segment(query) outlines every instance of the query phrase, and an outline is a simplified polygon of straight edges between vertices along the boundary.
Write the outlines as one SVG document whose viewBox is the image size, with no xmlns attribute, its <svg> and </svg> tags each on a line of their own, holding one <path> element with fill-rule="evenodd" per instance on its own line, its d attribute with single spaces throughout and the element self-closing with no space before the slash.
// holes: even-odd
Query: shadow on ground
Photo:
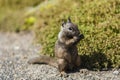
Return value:
<svg viewBox="0 0 120 80">
<path fill-rule="evenodd" d="M 87 54 L 81 55 L 82 64 L 81 65 L 82 68 L 87 68 L 87 69 L 95 71 L 93 70 L 104 70 L 102 69 L 107 70 L 112 67 L 110 66 L 111 64 L 111 62 L 104 53 L 98 52 L 94 52 L 90 55 L 85 55 Z"/>
<path fill-rule="evenodd" d="M 110 60 L 109 60 L 105 54 L 100 52 L 94 52 L 90 55 L 85 55 L 87 54 L 81 55 L 81 59 L 82 63 L 80 68 L 70 71 L 67 71 L 67 73 L 73 73 L 81 71 L 81 69 L 86 71 L 87 70 L 96 71 L 100 70 L 101 71 L 107 71 L 111 69 L 113 67 L 110 66 L 111 64 Z M 104 66 L 105 65 L 107 66 Z"/>
</svg>

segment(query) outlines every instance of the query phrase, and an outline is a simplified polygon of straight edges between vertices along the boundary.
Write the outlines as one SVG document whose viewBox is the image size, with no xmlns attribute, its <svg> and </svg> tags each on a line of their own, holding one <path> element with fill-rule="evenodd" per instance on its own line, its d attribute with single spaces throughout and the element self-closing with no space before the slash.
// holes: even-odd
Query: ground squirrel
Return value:
<svg viewBox="0 0 120 80">
<path fill-rule="evenodd" d="M 54 55 L 55 53 L 55 58 L 54 58 L 47 56 L 44 55 L 39 57 L 34 58 L 29 60 L 28 63 L 34 64 L 39 63 L 48 64 L 53 66 L 57 68 L 58 68 L 58 69 L 62 74 L 62 72 L 66 72 L 68 70 L 72 70 L 77 67 L 79 67 L 81 63 L 80 56 L 78 54 L 77 46 L 76 46 L 79 41 L 84 38 L 84 35 L 80 33 L 80 32 L 76 24 L 72 23 L 70 18 L 68 18 L 66 23 L 65 21 L 64 21 L 61 26 L 61 29 L 58 35 L 58 39 L 55 44 L 55 50 L 53 51 L 55 51 Z"/>
</svg>

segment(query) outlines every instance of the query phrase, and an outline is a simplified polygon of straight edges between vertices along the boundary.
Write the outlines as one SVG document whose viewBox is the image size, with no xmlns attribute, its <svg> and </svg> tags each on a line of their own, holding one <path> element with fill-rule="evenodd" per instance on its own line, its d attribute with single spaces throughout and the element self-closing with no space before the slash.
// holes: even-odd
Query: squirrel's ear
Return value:
<svg viewBox="0 0 120 80">
<path fill-rule="evenodd" d="M 64 19 L 62 19 L 62 27 L 64 27 L 65 23 L 66 23 Z"/>
<path fill-rule="evenodd" d="M 71 20 L 69 15 L 67 22 L 70 23 L 71 23 Z"/>
</svg>

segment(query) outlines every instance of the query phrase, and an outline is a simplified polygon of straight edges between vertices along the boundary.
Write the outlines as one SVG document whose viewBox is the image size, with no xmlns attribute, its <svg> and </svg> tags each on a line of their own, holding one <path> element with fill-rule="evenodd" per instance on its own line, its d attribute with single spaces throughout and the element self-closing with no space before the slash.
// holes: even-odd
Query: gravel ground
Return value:
<svg viewBox="0 0 120 80">
<path fill-rule="evenodd" d="M 59 73 L 56 68 L 54 68 L 48 65 L 44 65 L 36 64 L 35 65 L 29 64 L 27 63 L 28 59 L 32 58 L 33 57 L 38 56 L 37 52 L 38 53 L 40 49 L 40 45 L 33 45 L 32 43 L 34 36 L 32 33 L 22 33 L 18 34 L 12 33 L 0 33 L 0 80 L 120 80 L 120 69 L 116 70 L 104 71 L 98 71 L 100 72 L 94 71 L 90 71 L 85 69 L 81 69 L 80 72 L 78 72 L 68 73 L 68 77 L 62 77 L 55 75 Z"/>
</svg>

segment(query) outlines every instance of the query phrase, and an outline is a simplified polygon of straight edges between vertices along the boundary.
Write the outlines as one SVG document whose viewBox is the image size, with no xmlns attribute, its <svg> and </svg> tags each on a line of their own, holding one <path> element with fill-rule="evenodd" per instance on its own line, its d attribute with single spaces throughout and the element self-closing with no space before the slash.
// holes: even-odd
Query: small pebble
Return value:
<svg viewBox="0 0 120 80">
<path fill-rule="evenodd" d="M 2 55 L 2 51 L 0 51 L 0 55 Z"/>
<path fill-rule="evenodd" d="M 15 50 L 19 50 L 21 48 L 19 46 L 15 46 L 14 48 Z"/>
<path fill-rule="evenodd" d="M 70 77 L 68 77 L 67 80 L 74 80 Z"/>
<path fill-rule="evenodd" d="M 113 71 L 113 74 L 118 75 L 119 73 L 119 71 L 115 70 L 117 71 Z"/>
</svg>

